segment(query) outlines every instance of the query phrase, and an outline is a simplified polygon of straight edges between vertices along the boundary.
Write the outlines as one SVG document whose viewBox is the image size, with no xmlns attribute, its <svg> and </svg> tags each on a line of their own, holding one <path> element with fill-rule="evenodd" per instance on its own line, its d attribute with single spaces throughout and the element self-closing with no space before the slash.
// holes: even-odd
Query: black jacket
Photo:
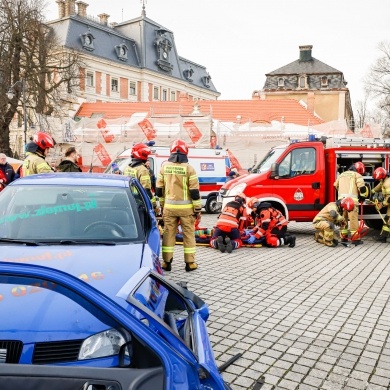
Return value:
<svg viewBox="0 0 390 390">
<path fill-rule="evenodd" d="M 0 164 L 0 169 L 3 173 L 6 178 L 6 183 L 4 184 L 8 184 L 15 180 L 15 172 L 12 166 L 7 162 L 4 164 Z"/>
<path fill-rule="evenodd" d="M 57 166 L 57 170 L 61 172 L 82 172 L 81 168 L 76 164 L 73 162 L 69 160 L 64 160 Z"/>
</svg>

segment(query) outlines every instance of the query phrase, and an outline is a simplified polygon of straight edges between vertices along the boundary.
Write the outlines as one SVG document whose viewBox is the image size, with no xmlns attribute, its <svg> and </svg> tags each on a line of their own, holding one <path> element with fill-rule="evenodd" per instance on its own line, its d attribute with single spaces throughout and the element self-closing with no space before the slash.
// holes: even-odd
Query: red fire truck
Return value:
<svg viewBox="0 0 390 390">
<path fill-rule="evenodd" d="M 243 193 L 248 197 L 256 197 L 269 202 L 283 213 L 290 221 L 305 222 L 311 221 L 314 217 L 328 202 L 335 201 L 337 195 L 334 187 L 334 183 L 338 175 L 349 168 L 353 163 L 360 161 L 364 163 L 366 168 L 364 179 L 367 185 L 371 188 L 375 185 L 372 174 L 377 167 L 383 167 L 389 171 L 390 151 L 390 139 L 342 138 L 323 138 L 322 140 L 294 142 L 272 148 L 266 155 L 252 170 L 250 174 L 235 179 L 224 184 L 220 190 L 218 200 L 223 206 L 238 193 Z M 363 217 L 367 226 L 376 229 L 382 229 L 382 219 L 372 204 L 365 202 L 363 206 Z"/>
</svg>

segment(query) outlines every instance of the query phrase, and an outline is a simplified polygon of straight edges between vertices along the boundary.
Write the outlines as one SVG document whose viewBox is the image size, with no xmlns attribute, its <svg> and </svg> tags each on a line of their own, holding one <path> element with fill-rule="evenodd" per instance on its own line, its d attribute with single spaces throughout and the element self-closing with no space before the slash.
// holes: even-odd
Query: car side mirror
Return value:
<svg viewBox="0 0 390 390">
<path fill-rule="evenodd" d="M 271 167 L 271 171 L 270 178 L 277 178 L 279 175 L 279 164 L 277 163 L 272 163 Z"/>
</svg>

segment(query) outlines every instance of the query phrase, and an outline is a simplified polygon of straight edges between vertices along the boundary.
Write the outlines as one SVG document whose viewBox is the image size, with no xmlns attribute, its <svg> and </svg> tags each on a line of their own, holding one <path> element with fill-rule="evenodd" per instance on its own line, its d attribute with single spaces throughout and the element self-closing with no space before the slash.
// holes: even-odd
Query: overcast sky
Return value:
<svg viewBox="0 0 390 390">
<path fill-rule="evenodd" d="M 299 45 L 313 45 L 312 56 L 343 73 L 349 87 L 353 105 L 364 96 L 362 79 L 368 72 L 370 67 L 379 56 L 378 45 L 381 41 L 390 41 L 390 0 L 211 0 L 146 0 L 146 16 L 173 32 L 176 46 L 179 55 L 206 67 L 217 90 L 221 93 L 220 100 L 236 100 L 251 99 L 252 91 L 262 89 L 266 74 L 299 59 Z M 141 16 L 142 0 L 82 0 L 89 4 L 87 13 L 96 17 L 102 12 L 110 15 L 109 22 L 120 22 Z M 56 0 L 47 0 L 47 20 L 57 19 L 58 14 Z"/>
</svg>

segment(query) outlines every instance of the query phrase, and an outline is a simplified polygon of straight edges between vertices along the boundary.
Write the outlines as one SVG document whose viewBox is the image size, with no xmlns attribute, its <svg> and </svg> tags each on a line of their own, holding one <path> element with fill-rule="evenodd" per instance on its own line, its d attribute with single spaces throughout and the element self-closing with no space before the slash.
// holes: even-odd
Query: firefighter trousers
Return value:
<svg viewBox="0 0 390 390">
<path fill-rule="evenodd" d="M 359 232 L 358 234 L 359 222 L 359 215 L 358 208 L 356 205 L 353 210 L 349 212 L 344 210 L 343 214 L 344 218 L 348 223 L 349 220 L 349 229 L 351 236 L 354 240 L 356 240 L 360 239 Z M 348 227 L 341 229 L 341 233 L 343 237 L 348 237 Z"/>
<path fill-rule="evenodd" d="M 315 240 L 320 243 L 324 244 L 327 246 L 333 246 L 333 240 L 338 238 L 335 234 L 335 231 L 331 226 L 329 222 L 324 220 L 325 221 L 319 221 L 315 223 L 314 222 L 315 234 Z"/>
<path fill-rule="evenodd" d="M 172 262 L 173 258 L 174 249 L 179 222 L 182 230 L 183 237 L 184 259 L 185 263 L 191 263 L 195 262 L 195 252 L 196 248 L 195 233 L 195 215 L 178 216 L 173 212 L 169 210 L 164 210 L 163 216 L 164 224 L 164 230 L 162 240 L 162 255 L 164 262 Z"/>
</svg>

